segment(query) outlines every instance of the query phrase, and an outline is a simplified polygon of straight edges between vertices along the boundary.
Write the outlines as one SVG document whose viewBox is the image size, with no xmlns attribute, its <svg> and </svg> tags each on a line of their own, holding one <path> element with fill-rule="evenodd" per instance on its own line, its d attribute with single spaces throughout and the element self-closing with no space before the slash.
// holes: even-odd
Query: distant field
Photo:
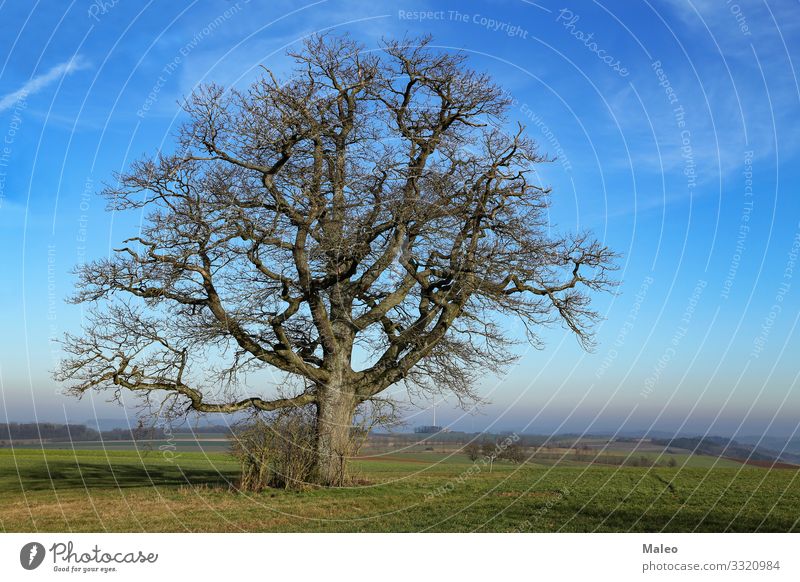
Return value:
<svg viewBox="0 0 800 582">
<path fill-rule="evenodd" d="M 149 451 L 0 450 L 0 531 L 673 531 L 800 531 L 800 471 L 791 469 L 764 469 L 748 467 L 730 461 L 711 467 L 716 459 L 684 456 L 688 466 L 643 468 L 580 464 L 573 461 L 513 465 L 502 461 L 491 467 L 451 452 L 410 451 L 373 455 L 352 464 L 361 485 L 357 487 L 299 492 L 273 491 L 257 495 L 230 493 L 227 486 L 236 478 L 237 465 L 223 453 L 173 451 L 166 453 L 157 449 Z"/>
<path fill-rule="evenodd" d="M 630 464 L 644 458 L 653 464 L 665 466 L 673 459 L 676 464 L 683 467 L 704 467 L 729 468 L 740 467 L 741 463 L 733 460 L 694 454 L 682 449 L 673 449 L 651 444 L 613 443 L 601 442 L 577 453 L 573 448 L 550 446 L 532 454 L 531 460 L 538 465 L 583 466 L 591 459 L 595 464 Z M 206 433 L 201 434 L 177 433 L 169 439 L 110 440 L 100 441 L 64 441 L 16 443 L 14 449 L 50 450 L 139 451 L 144 455 L 185 452 L 226 453 L 230 448 L 230 442 L 226 434 Z M 421 454 L 427 462 L 440 461 L 452 458 L 463 461 L 464 456 L 459 453 L 463 443 L 422 443 L 416 442 L 396 443 L 390 448 L 378 440 L 370 440 L 362 449 L 362 456 L 377 460 L 389 455 L 407 456 Z"/>
</svg>

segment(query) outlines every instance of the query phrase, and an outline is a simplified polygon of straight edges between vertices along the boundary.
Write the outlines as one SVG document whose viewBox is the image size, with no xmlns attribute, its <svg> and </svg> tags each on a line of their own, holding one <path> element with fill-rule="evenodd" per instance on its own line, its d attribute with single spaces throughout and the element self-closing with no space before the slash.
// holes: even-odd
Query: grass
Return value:
<svg viewBox="0 0 800 582">
<path fill-rule="evenodd" d="M 495 462 L 493 469 L 456 454 L 407 452 L 352 462 L 352 469 L 364 485 L 340 489 L 321 489 L 302 492 L 270 491 L 254 496 L 229 491 L 238 466 L 223 453 L 113 451 L 0 449 L 0 531 L 282 531 L 780 531 L 800 531 L 800 470 L 772 470 L 721 463 L 712 468 L 712 459 L 682 457 L 687 466 L 647 468 L 618 467 L 572 463 L 514 465 Z"/>
</svg>

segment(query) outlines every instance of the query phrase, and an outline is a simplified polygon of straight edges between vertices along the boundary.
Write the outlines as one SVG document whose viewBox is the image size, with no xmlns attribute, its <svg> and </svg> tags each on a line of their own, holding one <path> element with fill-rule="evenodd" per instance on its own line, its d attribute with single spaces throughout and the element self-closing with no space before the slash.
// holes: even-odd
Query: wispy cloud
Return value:
<svg viewBox="0 0 800 582">
<path fill-rule="evenodd" d="M 76 55 L 69 60 L 53 67 L 45 73 L 32 78 L 20 88 L 0 98 L 0 113 L 12 107 L 19 101 L 28 97 L 33 94 L 38 92 L 47 86 L 63 77 L 81 69 L 87 68 L 88 64 L 80 55 Z"/>
</svg>

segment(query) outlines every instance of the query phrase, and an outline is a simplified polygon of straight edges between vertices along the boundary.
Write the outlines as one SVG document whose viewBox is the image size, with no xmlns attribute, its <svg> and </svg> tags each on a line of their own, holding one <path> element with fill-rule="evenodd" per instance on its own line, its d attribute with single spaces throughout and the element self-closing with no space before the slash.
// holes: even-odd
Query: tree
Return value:
<svg viewBox="0 0 800 582">
<path fill-rule="evenodd" d="M 510 442 L 501 451 L 498 456 L 498 458 L 510 461 L 515 464 L 523 463 L 525 459 L 525 453 L 521 445 L 515 442 Z"/>
<path fill-rule="evenodd" d="M 187 120 L 177 134 L 177 152 L 142 158 L 103 191 L 112 210 L 146 212 L 141 235 L 128 239 L 112 256 L 79 266 L 75 302 L 93 303 L 82 334 L 65 336 L 66 356 L 56 374 L 78 396 L 90 389 L 137 392 L 149 403 L 176 414 L 257 411 L 312 406 L 316 412 L 316 481 L 331 486 L 340 483 L 353 416 L 359 405 L 377 399 L 390 386 L 401 383 L 411 390 L 452 392 L 464 403 L 476 396 L 472 388 L 475 375 L 499 371 L 514 360 L 503 321 L 511 315 L 523 323 L 530 341 L 539 347 L 538 327 L 562 322 L 588 347 L 595 314 L 587 292 L 610 289 L 614 254 L 587 234 L 554 237 L 546 226 L 549 189 L 535 182 L 534 165 L 547 161 L 520 125 L 510 134 L 503 131 L 510 100 L 488 77 L 467 68 L 464 55 L 435 51 L 429 40 L 383 42 L 381 51 L 368 51 L 350 39 L 318 35 L 292 56 L 297 67 L 282 83 L 269 70 L 244 91 L 207 85 L 185 101 Z M 264 369 L 300 382 L 274 397 L 244 394 L 249 381 L 265 384 Z"/>
<path fill-rule="evenodd" d="M 464 448 L 464 452 L 472 462 L 476 461 L 480 458 L 481 454 L 481 445 L 474 440 L 468 443 Z"/>
</svg>

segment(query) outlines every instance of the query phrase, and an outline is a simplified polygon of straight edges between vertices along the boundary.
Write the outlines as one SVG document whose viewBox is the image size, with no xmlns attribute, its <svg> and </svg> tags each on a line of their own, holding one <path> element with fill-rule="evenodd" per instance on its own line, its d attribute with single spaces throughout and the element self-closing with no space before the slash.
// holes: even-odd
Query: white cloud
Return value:
<svg viewBox="0 0 800 582">
<path fill-rule="evenodd" d="M 25 99 L 31 95 L 38 92 L 55 81 L 78 70 L 87 68 L 88 64 L 83 60 L 81 56 L 77 55 L 69 60 L 53 67 L 45 73 L 32 78 L 19 89 L 0 98 L 0 113 L 12 107 L 19 101 Z"/>
</svg>

